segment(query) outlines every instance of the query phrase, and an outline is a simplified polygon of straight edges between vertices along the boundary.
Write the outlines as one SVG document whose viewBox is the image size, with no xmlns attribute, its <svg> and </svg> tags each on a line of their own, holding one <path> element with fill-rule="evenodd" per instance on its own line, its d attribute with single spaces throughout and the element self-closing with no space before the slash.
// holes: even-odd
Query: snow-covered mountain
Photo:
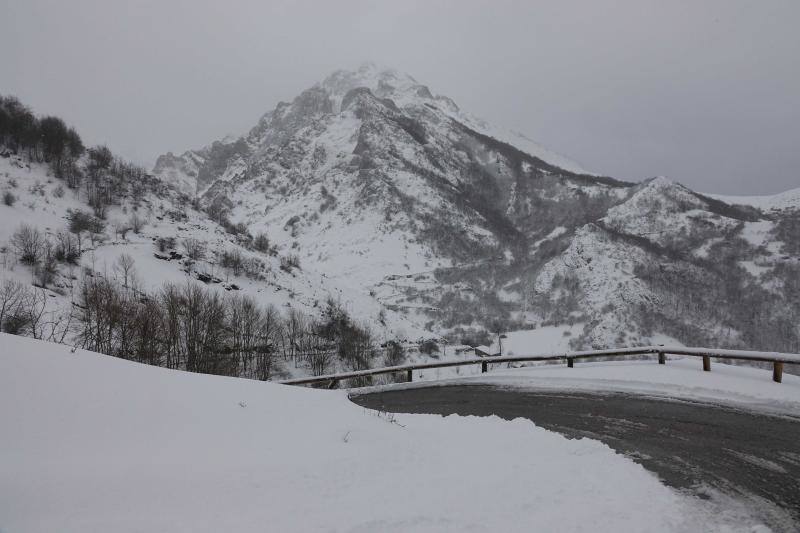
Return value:
<svg viewBox="0 0 800 533">
<path fill-rule="evenodd" d="M 36 268 L 25 266 L 10 240 L 21 222 L 40 229 L 48 243 L 72 242 L 67 230 L 76 211 L 92 210 L 103 219 L 100 231 L 84 232 L 80 261 L 56 269 L 49 282 L 51 308 L 70 306 L 81 271 L 110 276 L 123 253 L 133 258 L 144 289 L 157 290 L 164 283 L 196 279 L 218 292 L 251 294 L 259 303 L 321 316 L 327 301 L 334 300 L 359 323 L 369 325 L 378 342 L 444 337 L 449 343 L 489 344 L 496 333 L 538 328 L 548 331 L 548 346 L 611 346 L 662 341 L 790 351 L 800 351 L 800 203 L 792 190 L 772 198 L 736 199 L 699 194 L 664 177 L 630 183 L 581 171 L 579 166 L 514 133 L 491 127 L 405 74 L 366 65 L 355 71 L 339 71 L 263 116 L 246 136 L 225 138 L 202 149 L 159 157 L 152 177 L 129 169 L 121 160 L 101 171 L 87 154 L 77 160 L 78 186 L 29 152 L 0 146 L 0 249 L 3 253 L 2 278 L 36 283 Z M 188 248 L 196 242 L 204 253 L 188 258 Z M 129 231 L 133 217 L 141 219 L 138 232 Z M 541 351 L 535 344 L 515 351 Z"/>
<path fill-rule="evenodd" d="M 297 252 L 303 265 L 351 288 L 372 294 L 389 307 L 439 333 L 481 329 L 512 329 L 554 324 L 585 324 L 572 346 L 630 344 L 666 334 L 679 340 L 767 348 L 800 349 L 798 326 L 767 327 L 794 320 L 800 307 L 796 283 L 799 265 L 797 196 L 789 192 L 773 200 L 743 201 L 701 195 L 662 176 L 636 184 L 587 173 L 580 166 L 519 135 L 493 127 L 461 110 L 450 98 L 436 94 L 410 76 L 368 64 L 354 71 L 339 71 L 264 115 L 246 136 L 215 142 L 203 149 L 159 157 L 153 173 L 197 195 L 201 205 L 257 232 L 266 232 L 282 249 Z"/>
</svg>

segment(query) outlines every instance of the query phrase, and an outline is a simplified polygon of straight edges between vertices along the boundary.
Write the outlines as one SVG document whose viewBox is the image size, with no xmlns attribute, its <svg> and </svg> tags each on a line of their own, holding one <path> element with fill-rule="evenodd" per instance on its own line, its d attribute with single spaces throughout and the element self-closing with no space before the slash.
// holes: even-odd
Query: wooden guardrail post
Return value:
<svg viewBox="0 0 800 533">
<path fill-rule="evenodd" d="M 484 362 L 481 363 L 481 371 L 482 373 L 486 373 L 488 370 L 488 363 L 484 361 Z"/>
<path fill-rule="evenodd" d="M 711 369 L 710 355 L 704 355 L 702 356 L 703 360 L 703 370 L 706 371 L 710 371 Z"/>
<path fill-rule="evenodd" d="M 658 354 L 658 363 L 663 365 L 664 363 L 665 365 L 665 354 L 663 351 L 659 351 Z"/>
<path fill-rule="evenodd" d="M 413 381 L 413 370 L 409 369 L 408 371 L 407 369 L 407 382 L 409 382 L 409 383 Z"/>
<path fill-rule="evenodd" d="M 567 361 L 568 368 L 573 368 L 574 366 L 574 359 L 568 356 Z"/>
<path fill-rule="evenodd" d="M 782 382 L 783 362 L 779 361 L 773 361 L 773 381 L 780 383 Z"/>
</svg>

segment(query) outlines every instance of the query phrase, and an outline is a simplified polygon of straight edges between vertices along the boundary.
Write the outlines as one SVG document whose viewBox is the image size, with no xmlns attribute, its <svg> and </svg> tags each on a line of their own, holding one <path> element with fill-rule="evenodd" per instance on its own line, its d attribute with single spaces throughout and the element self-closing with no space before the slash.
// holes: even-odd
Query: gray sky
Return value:
<svg viewBox="0 0 800 533">
<path fill-rule="evenodd" d="M 463 108 L 498 125 L 514 129 L 600 173 L 635 180 L 662 174 L 702 191 L 736 194 L 772 193 L 800 186 L 800 3 L 796 0 L 647 0 L 457 1 L 407 0 L 387 2 L 348 0 L 305 2 L 274 1 L 80 0 L 0 0 L 0 93 L 17 95 L 37 112 L 61 115 L 91 143 L 104 142 L 116 151 L 149 167 L 159 153 L 200 147 L 229 133 L 243 133 L 280 100 L 289 100 L 337 68 L 355 68 L 366 59 L 407 72 L 436 93 L 448 95 Z"/>
</svg>

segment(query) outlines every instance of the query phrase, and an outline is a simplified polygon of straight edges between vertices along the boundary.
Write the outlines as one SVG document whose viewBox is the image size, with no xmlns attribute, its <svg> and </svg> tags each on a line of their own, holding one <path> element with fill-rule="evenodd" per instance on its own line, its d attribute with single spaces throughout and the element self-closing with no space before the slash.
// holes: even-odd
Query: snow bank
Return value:
<svg viewBox="0 0 800 533">
<path fill-rule="evenodd" d="M 51 532 L 228 531 L 691 531 L 716 529 L 716 524 L 689 499 L 665 487 L 641 467 L 592 439 L 569 440 L 522 420 L 507 422 L 494 418 L 401 415 L 395 419 L 352 405 L 342 391 L 322 391 L 186 373 L 145 366 L 25 338 L 0 335 L 0 529 L 5 533 Z"/>
</svg>

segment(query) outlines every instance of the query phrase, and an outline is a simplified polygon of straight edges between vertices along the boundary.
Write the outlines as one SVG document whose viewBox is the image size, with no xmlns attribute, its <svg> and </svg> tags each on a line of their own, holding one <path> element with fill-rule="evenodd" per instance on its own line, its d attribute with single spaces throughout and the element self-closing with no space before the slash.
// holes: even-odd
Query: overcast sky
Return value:
<svg viewBox="0 0 800 533">
<path fill-rule="evenodd" d="M 463 108 L 498 125 L 514 129 L 575 160 L 591 171 L 634 181 L 662 174 L 702 191 L 736 194 L 773 193 L 800 185 L 800 0 L 698 0 L 468 1 L 396 0 L 389 2 L 348 0 L 305 2 L 272 1 L 80 0 L 0 0 L 0 93 L 17 95 L 37 112 L 57 114 L 78 128 L 87 142 L 108 144 L 112 149 L 150 168 L 157 154 L 200 147 L 229 133 L 242 134 L 279 101 L 289 100 L 337 68 L 355 68 L 366 59 L 407 72 L 439 94 L 450 96 Z"/>
</svg>

